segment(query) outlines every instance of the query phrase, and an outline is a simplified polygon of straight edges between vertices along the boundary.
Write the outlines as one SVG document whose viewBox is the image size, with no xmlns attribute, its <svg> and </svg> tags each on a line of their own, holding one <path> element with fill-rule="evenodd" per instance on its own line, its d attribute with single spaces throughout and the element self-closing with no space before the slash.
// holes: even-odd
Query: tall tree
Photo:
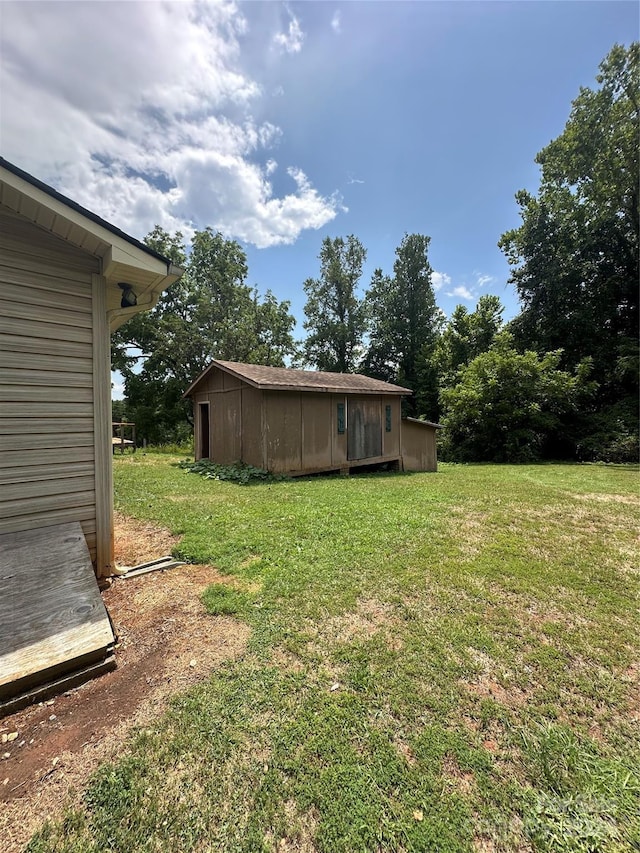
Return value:
<svg viewBox="0 0 640 853">
<path fill-rule="evenodd" d="M 309 333 L 303 344 L 303 354 L 304 362 L 321 370 L 336 372 L 355 372 L 362 354 L 362 342 L 366 327 L 366 315 L 363 301 L 358 295 L 357 290 L 367 252 L 361 242 L 351 234 L 346 239 L 325 237 L 319 254 L 320 266 L 320 279 L 309 278 L 303 283 L 307 299 L 304 309 L 306 319 L 303 326 Z"/>
<path fill-rule="evenodd" d="M 137 423 L 141 435 L 155 442 L 184 438 L 190 427 L 190 404 L 182 400 L 182 393 L 212 358 L 282 366 L 286 357 L 296 352 L 292 333 L 295 322 L 289 311 L 289 302 L 279 302 L 270 291 L 261 300 L 256 291 L 245 283 L 247 268 L 245 252 L 238 243 L 208 229 L 195 233 L 188 260 L 179 233 L 173 236 L 156 227 L 147 238 L 149 245 L 187 268 L 183 277 L 164 293 L 153 311 L 135 316 L 117 332 L 113 339 L 113 366 L 124 374 L 127 416 Z"/>
<path fill-rule="evenodd" d="M 517 195 L 523 225 L 504 234 L 499 242 L 512 268 L 510 281 L 515 284 L 522 303 L 522 312 L 510 325 L 520 346 L 543 352 L 563 347 L 562 365 L 571 369 L 587 356 L 593 357 L 593 375 L 599 384 L 598 406 L 631 412 L 626 428 L 637 433 L 638 360 L 637 356 L 639 237 L 640 44 L 636 42 L 626 49 L 617 44 L 601 64 L 597 88 L 583 88 L 575 100 L 563 133 L 539 153 L 536 159 L 541 167 L 541 184 L 537 196 L 521 190 Z"/>
<path fill-rule="evenodd" d="M 502 325 L 502 314 L 504 309 L 497 296 L 486 294 L 480 297 L 474 312 L 469 312 L 465 306 L 459 304 L 453 311 L 437 343 L 434 355 L 434 362 L 437 367 L 440 389 L 452 387 L 457 381 L 460 370 L 471 362 L 476 357 L 489 349 Z"/>
<path fill-rule="evenodd" d="M 365 372 L 375 377 L 411 388 L 415 391 L 413 400 L 406 401 L 409 414 L 424 413 L 433 417 L 437 407 L 437 377 L 432 365 L 432 357 L 444 317 L 436 303 L 431 281 L 432 269 L 428 260 L 429 236 L 417 234 L 406 234 L 397 250 L 393 277 L 386 276 L 379 268 L 375 271 L 366 298 L 370 319 L 370 340 L 364 363 Z"/>
</svg>

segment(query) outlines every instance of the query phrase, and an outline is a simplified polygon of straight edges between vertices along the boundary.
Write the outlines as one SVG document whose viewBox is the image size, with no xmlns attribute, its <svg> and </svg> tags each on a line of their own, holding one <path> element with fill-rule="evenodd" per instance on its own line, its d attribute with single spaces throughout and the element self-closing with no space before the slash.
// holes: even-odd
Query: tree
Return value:
<svg viewBox="0 0 640 853">
<path fill-rule="evenodd" d="M 533 351 L 518 352 L 514 346 L 513 336 L 507 331 L 498 334 L 489 350 L 479 355 L 460 371 L 458 384 L 442 392 L 444 416 L 444 456 L 459 461 L 525 462 L 566 453 L 566 444 L 571 424 L 595 390 L 595 384 L 589 380 L 590 360 L 583 361 L 572 374 L 560 369 L 561 351 L 550 352 L 541 356 Z"/>
<path fill-rule="evenodd" d="M 433 417 L 437 407 L 437 377 L 431 361 L 443 319 L 442 312 L 437 307 L 431 280 L 432 269 L 428 260 L 429 237 L 417 234 L 406 234 L 397 250 L 393 277 L 386 276 L 379 268 L 375 271 L 366 298 L 371 324 L 369 346 L 364 363 L 364 369 L 367 375 L 414 389 L 414 398 L 406 403 L 409 414 L 426 413 Z"/>
<path fill-rule="evenodd" d="M 283 366 L 285 358 L 296 351 L 292 333 L 295 321 L 289 312 L 289 302 L 278 302 L 270 290 L 261 301 L 256 291 L 245 283 L 247 272 L 246 256 L 241 246 L 208 228 L 194 234 L 190 254 L 187 260 L 180 233 L 172 237 L 157 226 L 147 238 L 148 244 L 186 268 L 183 277 L 165 292 L 152 312 L 136 315 L 115 334 L 113 342 L 113 366 L 122 371 L 124 377 L 127 417 L 136 422 L 140 436 L 154 442 L 181 440 L 188 436 L 191 428 L 191 404 L 182 400 L 182 394 L 213 358 L 279 366 Z"/>
<path fill-rule="evenodd" d="M 303 326 L 309 333 L 303 344 L 303 361 L 321 370 L 336 372 L 355 372 L 361 355 L 363 335 L 366 329 L 366 315 L 363 301 L 357 296 L 357 289 L 367 251 L 354 235 L 349 235 L 345 240 L 340 237 L 333 239 L 326 237 L 323 241 L 319 257 L 321 266 L 319 279 L 308 278 L 304 283 L 304 290 L 308 298 L 304 308 L 306 319 Z"/>
<path fill-rule="evenodd" d="M 497 296 L 488 294 L 480 297 L 474 312 L 469 312 L 465 306 L 461 305 L 456 306 L 436 345 L 434 359 L 441 389 L 451 387 L 457 382 L 460 370 L 465 367 L 476 357 L 489 349 L 502 325 L 502 314 L 504 309 Z"/>
<path fill-rule="evenodd" d="M 587 356 L 593 359 L 593 377 L 599 382 L 598 406 L 636 411 L 625 428 L 637 434 L 637 412 L 638 378 L 637 339 L 638 329 L 639 205 L 638 198 L 640 182 L 638 142 L 640 135 L 640 44 L 636 42 L 627 49 L 617 44 L 601 64 L 597 89 L 581 88 L 563 132 L 536 156 L 541 168 L 541 184 L 537 196 L 521 190 L 516 196 L 523 224 L 501 236 L 500 244 L 512 268 L 510 280 L 516 286 L 523 309 L 510 326 L 520 347 L 530 347 L 540 353 L 563 347 L 562 366 L 571 369 Z"/>
</svg>

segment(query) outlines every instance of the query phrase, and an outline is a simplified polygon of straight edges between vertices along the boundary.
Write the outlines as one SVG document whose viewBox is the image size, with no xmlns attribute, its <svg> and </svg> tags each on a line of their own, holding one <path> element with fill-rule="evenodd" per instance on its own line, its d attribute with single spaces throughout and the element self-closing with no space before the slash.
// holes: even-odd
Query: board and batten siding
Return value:
<svg viewBox="0 0 640 853">
<path fill-rule="evenodd" d="M 110 486 L 110 467 L 105 471 L 104 450 L 97 444 L 110 438 L 110 413 L 103 399 L 97 407 L 93 389 L 97 374 L 103 381 L 108 350 L 104 288 L 98 259 L 52 235 L 10 211 L 0 207 L 0 533 L 37 529 L 65 522 L 79 521 L 95 564 L 100 548 L 95 535 L 102 516 L 111 510 L 95 492 Z M 109 423 L 99 425 L 96 418 L 98 408 Z"/>
</svg>

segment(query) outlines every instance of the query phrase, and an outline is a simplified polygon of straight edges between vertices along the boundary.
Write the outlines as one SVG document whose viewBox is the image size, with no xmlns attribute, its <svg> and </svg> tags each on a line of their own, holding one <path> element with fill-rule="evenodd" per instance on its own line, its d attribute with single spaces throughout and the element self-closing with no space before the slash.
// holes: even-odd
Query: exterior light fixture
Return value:
<svg viewBox="0 0 640 853">
<path fill-rule="evenodd" d="M 119 282 L 118 285 L 123 291 L 121 301 L 121 308 L 127 308 L 137 306 L 137 297 L 131 286 L 125 282 Z"/>
</svg>

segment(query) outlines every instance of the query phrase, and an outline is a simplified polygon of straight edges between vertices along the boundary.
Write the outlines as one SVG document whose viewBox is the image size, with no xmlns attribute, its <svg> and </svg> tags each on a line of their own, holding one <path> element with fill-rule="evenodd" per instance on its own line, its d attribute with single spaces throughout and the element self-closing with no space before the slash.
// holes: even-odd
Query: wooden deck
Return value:
<svg viewBox="0 0 640 853">
<path fill-rule="evenodd" d="M 60 679 L 69 685 L 69 677 L 81 670 L 91 674 L 113 667 L 114 636 L 109 618 L 101 597 L 86 543 L 79 523 L 73 522 L 40 529 L 0 535 L 0 715 L 10 706 L 13 711 L 17 696 L 28 694 L 34 699 L 39 698 L 38 692 Z"/>
</svg>

